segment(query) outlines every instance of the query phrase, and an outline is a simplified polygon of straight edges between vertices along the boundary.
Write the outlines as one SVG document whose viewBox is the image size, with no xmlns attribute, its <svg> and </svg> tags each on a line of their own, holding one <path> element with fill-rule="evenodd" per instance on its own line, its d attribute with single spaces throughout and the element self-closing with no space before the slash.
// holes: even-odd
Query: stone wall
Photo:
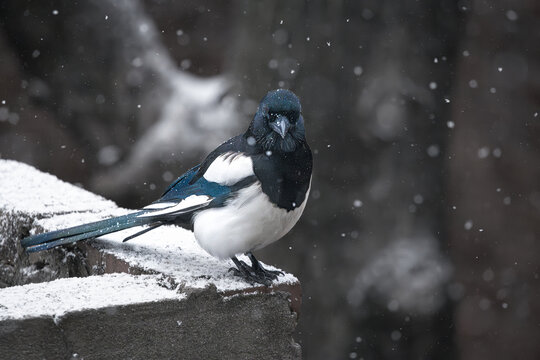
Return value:
<svg viewBox="0 0 540 360">
<path fill-rule="evenodd" d="M 105 358 L 274 359 L 299 359 L 301 355 L 299 346 L 292 337 L 298 319 L 301 297 L 300 283 L 293 275 L 285 274 L 271 287 L 254 286 L 234 277 L 228 270 L 233 262 L 214 259 L 199 248 L 190 232 L 174 227 L 163 227 L 126 243 L 121 242 L 130 232 L 112 234 L 103 238 L 69 245 L 40 253 L 27 254 L 20 247 L 19 240 L 27 235 L 92 221 L 127 212 L 106 200 L 19 162 L 0 160 L 0 358 L 19 359 L 48 358 L 70 358 L 99 359 Z"/>
</svg>

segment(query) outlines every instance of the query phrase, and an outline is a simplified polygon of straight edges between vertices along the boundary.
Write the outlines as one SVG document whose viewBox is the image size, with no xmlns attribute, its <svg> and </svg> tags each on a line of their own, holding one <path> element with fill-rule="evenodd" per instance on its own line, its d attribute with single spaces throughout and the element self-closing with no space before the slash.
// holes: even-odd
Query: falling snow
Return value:
<svg viewBox="0 0 540 360">
<path fill-rule="evenodd" d="M 360 76 L 363 72 L 363 68 L 360 66 L 355 66 L 353 69 L 353 71 L 356 76 Z"/>
<path fill-rule="evenodd" d="M 508 10 L 506 13 L 506 15 L 507 19 L 511 21 L 515 21 L 519 18 L 517 13 L 513 10 Z"/>
</svg>

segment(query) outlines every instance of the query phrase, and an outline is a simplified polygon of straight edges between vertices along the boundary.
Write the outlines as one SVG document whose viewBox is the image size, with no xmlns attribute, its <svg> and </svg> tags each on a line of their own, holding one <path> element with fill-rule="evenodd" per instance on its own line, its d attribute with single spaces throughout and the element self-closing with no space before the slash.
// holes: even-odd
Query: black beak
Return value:
<svg viewBox="0 0 540 360">
<path fill-rule="evenodd" d="M 275 121 L 270 123 L 271 128 L 276 132 L 284 139 L 290 127 L 290 123 L 287 117 L 285 116 L 279 116 Z"/>
</svg>

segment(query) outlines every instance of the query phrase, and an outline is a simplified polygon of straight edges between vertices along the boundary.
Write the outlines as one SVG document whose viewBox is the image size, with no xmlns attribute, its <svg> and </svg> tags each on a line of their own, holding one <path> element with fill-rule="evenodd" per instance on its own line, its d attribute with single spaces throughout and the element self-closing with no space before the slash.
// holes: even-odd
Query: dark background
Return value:
<svg viewBox="0 0 540 360">
<path fill-rule="evenodd" d="M 265 261 L 297 274 L 303 284 L 303 304 L 297 336 L 306 359 L 540 359 L 540 20 L 540 3 L 532 0 L 504 1 L 379 1 L 194 1 L 144 0 L 39 1 L 3 0 L 0 4 L 0 157 L 23 161 L 117 201 L 120 206 L 137 207 L 154 200 L 170 182 L 222 141 L 246 128 L 260 100 L 268 90 L 284 86 L 299 94 L 315 163 L 311 195 L 303 219 L 285 239 L 257 253 Z"/>
</svg>

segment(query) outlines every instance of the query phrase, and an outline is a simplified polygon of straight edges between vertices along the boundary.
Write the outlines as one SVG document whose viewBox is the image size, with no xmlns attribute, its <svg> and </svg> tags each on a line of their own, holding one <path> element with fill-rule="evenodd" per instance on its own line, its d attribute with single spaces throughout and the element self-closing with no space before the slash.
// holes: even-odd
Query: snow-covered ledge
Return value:
<svg viewBox="0 0 540 360">
<path fill-rule="evenodd" d="M 300 348 L 292 339 L 300 304 L 300 284 L 292 274 L 285 274 L 270 288 L 251 285 L 227 272 L 233 262 L 218 260 L 208 255 L 197 244 L 191 232 L 172 226 L 162 227 L 125 243 L 122 239 L 137 230 L 126 231 L 40 253 L 27 254 L 19 246 L 20 239 L 30 234 L 66 227 L 127 213 L 110 201 L 21 163 L 0 159 L 0 358 L 68 358 L 75 355 L 85 358 L 176 358 L 180 353 L 182 358 L 259 359 L 300 359 Z"/>
</svg>

